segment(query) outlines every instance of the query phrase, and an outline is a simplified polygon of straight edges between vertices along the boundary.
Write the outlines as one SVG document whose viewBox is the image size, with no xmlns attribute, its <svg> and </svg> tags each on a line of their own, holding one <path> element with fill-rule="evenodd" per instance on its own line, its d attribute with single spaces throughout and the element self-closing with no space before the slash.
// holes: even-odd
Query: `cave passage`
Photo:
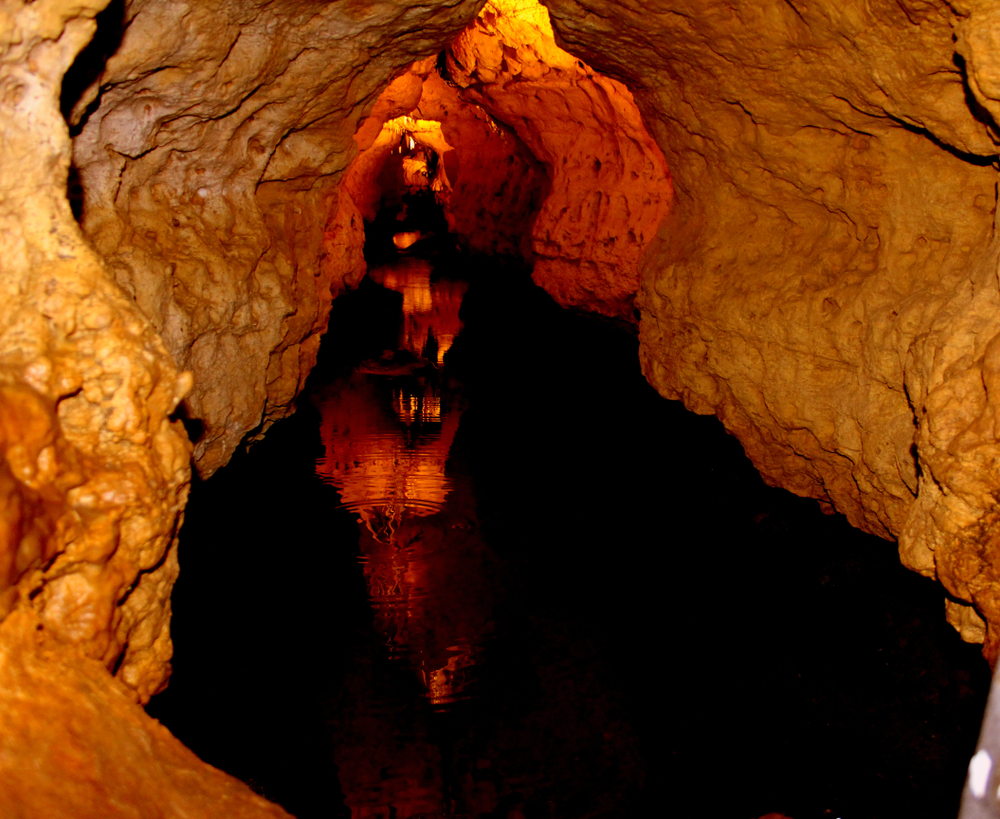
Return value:
<svg viewBox="0 0 1000 819">
<path fill-rule="evenodd" d="M 553 817 L 683 815 L 699 794 L 711 794 L 711 813 L 733 816 L 954 816 L 990 679 L 975 646 L 960 643 L 942 620 L 936 586 L 900 567 L 892 546 L 821 514 L 812 502 L 767 487 L 716 419 L 693 415 L 656 395 L 639 373 L 633 335 L 557 307 L 518 266 L 454 254 L 429 260 L 409 251 L 373 270 L 357 290 L 337 300 L 325 349 L 299 411 L 208 483 L 195 485 L 179 549 L 183 569 L 174 594 L 175 671 L 169 688 L 148 709 L 205 760 L 240 777 L 298 816 L 406 817 L 425 816 Z"/>
</svg>

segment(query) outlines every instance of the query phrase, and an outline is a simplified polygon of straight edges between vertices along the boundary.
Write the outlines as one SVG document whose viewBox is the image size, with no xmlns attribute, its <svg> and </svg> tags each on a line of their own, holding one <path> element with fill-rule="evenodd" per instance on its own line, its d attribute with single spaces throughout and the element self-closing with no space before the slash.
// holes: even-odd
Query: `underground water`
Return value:
<svg viewBox="0 0 1000 819">
<path fill-rule="evenodd" d="M 558 308 L 513 261 L 464 257 L 444 241 L 429 252 L 386 253 L 357 290 L 336 300 L 320 360 L 297 412 L 210 481 L 195 485 L 180 542 L 181 575 L 174 594 L 175 675 L 148 709 L 207 762 L 234 774 L 299 817 L 513 817 L 758 816 L 774 810 L 793 817 L 937 817 L 955 815 L 967 760 L 974 747 L 990 674 L 976 646 L 963 644 L 943 619 L 938 588 L 900 565 L 893 545 L 854 530 L 842 518 L 823 516 L 815 503 L 767 486 L 716 418 L 696 416 L 657 395 L 639 373 L 636 337 L 618 326 Z"/>
</svg>

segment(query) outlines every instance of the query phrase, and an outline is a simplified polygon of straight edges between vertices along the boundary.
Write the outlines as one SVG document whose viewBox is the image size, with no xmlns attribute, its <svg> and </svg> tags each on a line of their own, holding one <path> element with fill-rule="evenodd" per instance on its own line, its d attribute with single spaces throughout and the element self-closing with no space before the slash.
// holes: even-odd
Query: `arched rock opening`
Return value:
<svg viewBox="0 0 1000 819">
<path fill-rule="evenodd" d="M 206 778 L 204 794 L 230 793 L 250 811 L 272 811 L 225 777 L 207 771 L 128 704 L 126 691 L 143 701 L 164 682 L 169 663 L 169 589 L 177 570 L 173 544 L 189 480 L 188 442 L 174 409 L 186 394 L 188 415 L 205 423 L 195 453 L 204 475 L 220 467 L 245 436 L 287 413 L 314 360 L 330 299 L 361 275 L 360 214 L 341 192 L 357 129 L 390 77 L 446 48 L 477 17 L 481 4 L 195 4 L 154 0 L 124 4 L 121 43 L 73 108 L 73 156 L 84 194 L 81 234 L 65 196 L 71 146 L 59 105 L 63 75 L 92 34 L 102 3 L 4 2 L 8 23 L 0 44 L 0 100 L 6 111 L 0 161 L 3 184 L 3 486 L 6 499 L 0 708 L 21 752 L 46 771 L 56 751 L 31 742 L 31 719 L 51 720 L 21 705 L 12 692 L 34 689 L 40 702 L 108 704 L 93 743 L 128 721 L 157 739 L 132 753 L 133 771 L 148 763 L 146 799 L 171 790 L 188 774 L 162 778 L 162 760 Z M 707 4 L 686 0 L 655 6 L 582 0 L 550 0 L 556 31 L 576 56 L 629 86 L 672 170 L 676 201 L 638 277 L 643 369 L 663 395 L 722 418 L 768 480 L 841 511 L 858 527 L 899 540 L 903 563 L 942 582 L 949 594 L 948 619 L 996 660 L 1000 611 L 996 572 L 998 301 L 995 219 L 998 92 L 994 86 L 996 11 L 988 2 Z M 589 256 L 569 256 L 557 232 L 532 236 L 532 248 L 564 302 L 629 314 L 630 298 L 607 283 L 627 237 L 595 234 Z M 494 95 L 478 77 L 516 73 L 531 62 L 494 50 L 464 61 L 454 49 L 448 73 L 470 101 L 513 121 L 523 100 Z M 599 224 L 620 201 L 602 197 L 566 210 L 565 236 L 592 215 Z M 508 122 L 549 171 L 554 200 L 561 185 L 543 136 Z M 50 816 L 97 798 L 87 782 L 72 788 L 61 781 Z M 18 770 L 2 778 L 9 804 L 25 804 Z M 132 780 L 124 774 L 112 785 L 127 794 Z"/>
<path fill-rule="evenodd" d="M 348 171 L 347 189 L 368 223 L 373 220 L 378 193 L 372 177 L 393 154 L 397 131 L 376 132 L 389 119 L 413 114 L 406 132 L 443 156 L 444 172 L 439 178 L 439 196 L 451 228 L 473 252 L 519 253 L 533 262 L 533 278 L 563 306 L 577 307 L 633 322 L 641 256 L 668 212 L 673 190 L 663 154 L 649 135 L 630 92 L 622 83 L 600 74 L 556 45 L 546 10 L 535 2 L 520 1 L 489 4 L 438 57 L 414 65 L 387 89 L 356 136 L 361 153 Z"/>
</svg>

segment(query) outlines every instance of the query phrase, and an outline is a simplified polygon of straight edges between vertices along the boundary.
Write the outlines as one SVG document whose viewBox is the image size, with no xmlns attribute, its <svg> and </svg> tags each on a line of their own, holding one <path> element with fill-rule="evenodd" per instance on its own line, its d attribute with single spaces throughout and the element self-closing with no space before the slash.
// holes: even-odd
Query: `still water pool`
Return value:
<svg viewBox="0 0 1000 819">
<path fill-rule="evenodd" d="M 519 268 L 485 260 L 437 263 L 401 257 L 336 302 L 319 364 L 296 413 L 211 480 L 194 487 L 180 546 L 181 574 L 174 596 L 175 673 L 169 688 L 148 709 L 205 760 L 243 779 L 302 819 L 313 817 L 754 817 L 776 810 L 793 817 L 954 817 L 966 763 L 974 747 L 989 681 L 986 664 L 945 625 L 940 587 L 901 568 L 893 545 L 857 532 L 807 501 L 767 487 L 720 424 L 658 397 L 639 373 L 636 338 L 618 327 L 558 309 Z"/>
</svg>

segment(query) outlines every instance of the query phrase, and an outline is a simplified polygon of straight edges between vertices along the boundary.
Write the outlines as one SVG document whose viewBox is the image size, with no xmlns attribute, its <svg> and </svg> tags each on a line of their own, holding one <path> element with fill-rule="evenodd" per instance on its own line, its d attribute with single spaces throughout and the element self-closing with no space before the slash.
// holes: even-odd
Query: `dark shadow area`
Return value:
<svg viewBox="0 0 1000 819">
<path fill-rule="evenodd" d="M 60 97 L 60 109 L 68 124 L 71 138 L 80 133 L 90 115 L 99 106 L 100 94 L 96 95 L 84 111 L 79 112 L 75 121 L 71 121 L 74 108 L 85 92 L 101 75 L 109 57 L 118 49 L 125 29 L 125 0 L 111 0 L 108 6 L 94 17 L 97 26 L 93 39 L 78 55 L 64 76 Z M 67 196 L 74 218 L 78 223 L 82 223 L 84 197 L 78 169 L 71 163 L 68 176 Z"/>
<path fill-rule="evenodd" d="M 73 109 L 86 90 L 102 73 L 109 57 L 116 51 L 121 42 L 125 27 L 125 0 L 111 0 L 107 7 L 95 16 L 97 27 L 93 39 L 77 56 L 74 62 L 64 76 L 60 100 L 60 106 L 63 116 L 69 121 Z M 70 134 L 75 137 L 86 123 L 87 119 L 99 102 L 99 95 L 79 117 L 78 121 L 70 123 Z"/>
<path fill-rule="evenodd" d="M 989 111 L 982 106 L 971 90 L 968 78 L 968 69 L 964 57 L 956 51 L 953 55 L 953 62 L 961 74 L 964 94 L 966 103 L 976 120 L 983 124 L 995 138 L 998 134 L 997 124 Z M 941 146 L 954 153 L 954 149 L 947 146 Z M 960 158 L 964 158 L 964 154 L 959 153 Z M 980 162 L 975 164 L 989 164 Z M 977 157 L 981 160 L 985 158 Z"/>
<path fill-rule="evenodd" d="M 193 418 L 189 415 L 187 407 L 185 402 L 181 402 L 171 417 L 172 420 L 179 420 L 181 421 L 190 440 L 193 444 L 197 444 L 204 433 L 204 422 L 198 418 Z"/>
<path fill-rule="evenodd" d="M 78 170 L 75 164 L 71 163 L 68 174 L 67 189 L 67 196 L 74 219 L 81 224 L 83 215 L 84 193 Z"/>
<path fill-rule="evenodd" d="M 441 517 L 422 517 L 404 533 L 424 551 L 399 566 L 427 566 L 424 554 L 473 543 L 484 572 L 473 578 L 460 556 L 448 560 L 434 582 L 475 599 L 477 632 L 487 632 L 473 696 L 447 708 L 434 708 L 411 665 L 393 659 L 362 552 L 379 548 L 315 470 L 328 453 L 320 443 L 318 413 L 309 402 L 207 483 L 195 485 L 180 542 L 181 573 L 174 596 L 175 675 L 147 709 L 206 761 L 242 778 L 301 818 L 354 816 L 624 817 L 758 816 L 778 810 L 792 817 L 954 817 L 990 681 L 987 664 L 945 624 L 940 587 L 900 566 L 894 545 L 860 533 L 806 501 L 766 486 L 722 424 L 660 398 L 639 373 L 636 338 L 557 307 L 518 266 L 453 257 L 433 275 L 468 279 L 461 333 L 445 355 L 441 375 L 461 385 L 464 409 L 448 453 L 448 476 L 466 475 L 469 484 L 453 492 L 468 527 L 455 529 Z M 315 392 L 398 343 L 402 297 L 369 281 L 337 300 L 309 391 Z M 436 608 L 434 629 L 461 636 L 464 614 L 451 605 Z M 408 632 L 394 631 L 394 645 L 429 639 L 415 620 Z"/>
</svg>

